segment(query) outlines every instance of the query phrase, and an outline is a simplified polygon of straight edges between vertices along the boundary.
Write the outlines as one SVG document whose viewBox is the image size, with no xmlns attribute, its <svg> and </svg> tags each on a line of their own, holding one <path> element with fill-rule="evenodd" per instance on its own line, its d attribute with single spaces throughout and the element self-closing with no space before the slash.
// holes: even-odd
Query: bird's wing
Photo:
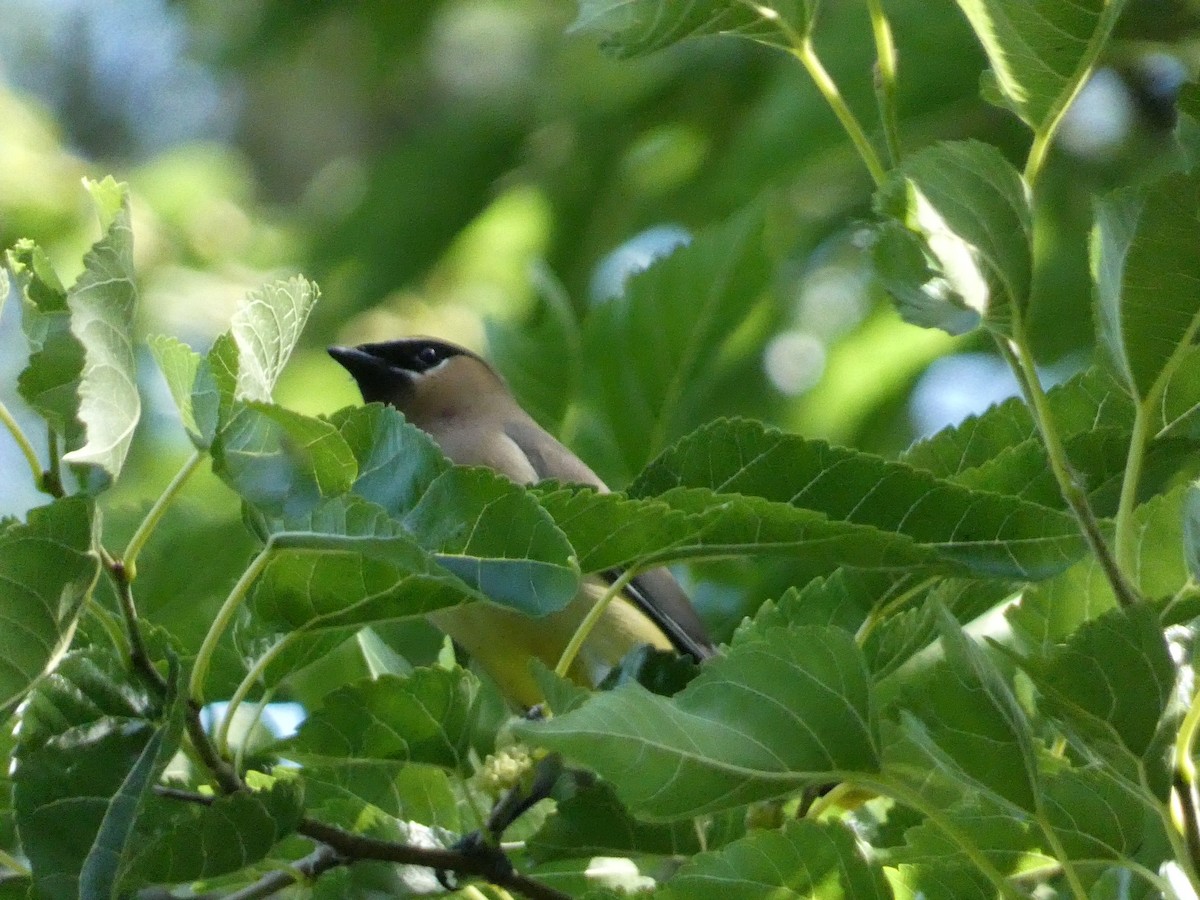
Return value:
<svg viewBox="0 0 1200 900">
<path fill-rule="evenodd" d="M 651 619 L 668 638 L 676 649 L 691 656 L 698 662 L 714 656 L 714 649 L 706 630 L 685 592 L 667 569 L 659 568 L 644 572 L 634 577 L 626 588 L 626 592 L 637 607 Z M 605 574 L 610 581 L 619 575 L 619 570 Z"/>
<path fill-rule="evenodd" d="M 605 492 L 609 489 L 598 476 L 572 452 L 531 420 L 527 422 L 517 420 L 504 423 L 504 432 L 522 451 L 540 480 L 550 479 L 571 483 L 586 484 Z"/>
<path fill-rule="evenodd" d="M 659 568 L 636 575 L 625 590 L 629 598 L 666 636 L 677 650 L 690 655 L 698 661 L 711 657 L 714 651 L 706 630 L 682 588 L 667 569 Z M 607 493 L 608 488 L 594 472 L 568 449 L 531 421 L 508 421 L 503 431 L 521 450 L 540 479 L 549 479 L 589 485 Z M 620 569 L 603 574 L 610 583 L 620 575 Z"/>
</svg>

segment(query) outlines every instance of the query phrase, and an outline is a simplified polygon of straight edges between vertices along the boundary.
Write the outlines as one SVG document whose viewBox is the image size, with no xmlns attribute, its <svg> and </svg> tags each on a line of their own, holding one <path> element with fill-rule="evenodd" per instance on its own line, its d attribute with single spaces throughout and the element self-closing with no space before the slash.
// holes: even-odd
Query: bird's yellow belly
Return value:
<svg viewBox="0 0 1200 900">
<path fill-rule="evenodd" d="M 525 616 L 509 609 L 485 603 L 473 603 L 442 610 L 429 616 L 431 621 L 468 651 L 496 682 L 509 700 L 527 708 L 543 700 L 530 672 L 529 661 L 535 656 L 552 669 L 583 619 L 606 587 L 595 579 L 588 579 L 579 596 L 560 612 L 538 618 Z M 662 649 L 671 649 L 671 643 L 654 622 L 628 601 L 618 597 L 610 605 L 589 636 L 569 672 L 571 678 L 584 686 L 593 687 L 634 647 L 644 643 Z"/>
</svg>

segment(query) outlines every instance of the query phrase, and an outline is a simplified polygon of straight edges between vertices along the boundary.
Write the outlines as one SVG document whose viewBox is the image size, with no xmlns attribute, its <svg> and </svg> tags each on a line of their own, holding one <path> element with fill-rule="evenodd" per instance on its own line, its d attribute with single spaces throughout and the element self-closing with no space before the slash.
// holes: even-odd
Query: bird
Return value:
<svg viewBox="0 0 1200 900">
<path fill-rule="evenodd" d="M 411 337 L 388 341 L 327 348 L 330 356 L 350 373 L 366 403 L 380 402 L 398 409 L 411 424 L 429 434 L 451 463 L 487 467 L 517 484 L 530 485 L 546 479 L 584 485 L 605 493 L 610 489 L 590 467 L 543 428 L 518 403 L 502 377 L 482 356 L 455 344 L 431 337 Z M 544 702 L 529 666 L 532 656 L 553 667 L 587 613 L 621 573 L 612 571 L 585 577 L 579 595 L 561 611 L 535 619 L 511 609 L 480 601 L 433 612 L 428 618 L 458 644 L 491 676 L 510 701 L 527 710 Z M 662 650 L 673 649 L 701 663 L 716 651 L 686 593 L 665 567 L 639 573 L 611 603 L 586 641 L 567 675 L 585 686 L 596 687 L 626 654 L 643 643 Z"/>
</svg>

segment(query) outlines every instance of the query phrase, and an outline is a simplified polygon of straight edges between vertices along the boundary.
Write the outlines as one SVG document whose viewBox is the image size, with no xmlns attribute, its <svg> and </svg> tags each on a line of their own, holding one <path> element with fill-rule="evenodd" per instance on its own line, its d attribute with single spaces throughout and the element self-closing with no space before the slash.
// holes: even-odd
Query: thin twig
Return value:
<svg viewBox="0 0 1200 900">
<path fill-rule="evenodd" d="M 114 585 L 125 621 L 129 642 L 131 665 L 161 691 L 167 688 L 166 682 L 151 661 L 140 628 L 128 572 L 122 560 L 116 559 L 101 545 L 99 549 L 102 561 Z"/>
<path fill-rule="evenodd" d="M 570 896 L 510 869 L 498 867 L 496 856 L 461 850 L 416 847 L 406 844 L 355 834 L 310 818 L 303 818 L 297 828 L 298 833 L 330 848 L 344 860 L 344 864 L 369 860 L 416 866 L 482 877 L 502 888 L 520 893 L 531 900 L 568 900 Z M 171 799 L 208 806 L 215 802 L 212 796 L 164 786 L 155 786 L 156 794 Z"/>
<path fill-rule="evenodd" d="M 324 872 L 350 862 L 327 845 L 319 845 L 315 851 L 284 869 L 280 869 L 266 874 L 256 882 L 232 893 L 226 894 L 211 893 L 201 895 L 195 900 L 258 900 L 269 896 L 296 884 L 314 879 Z"/>
<path fill-rule="evenodd" d="M 200 716 L 201 706 L 194 701 L 189 700 L 185 717 L 185 726 L 192 744 L 200 758 L 213 775 L 220 789 L 225 793 L 234 793 L 244 789 L 244 785 L 237 773 L 218 753 L 202 724 Z"/>
<path fill-rule="evenodd" d="M 1114 557 L 1085 492 L 1081 488 L 1071 470 L 1069 459 L 1052 417 L 1047 400 L 1023 336 L 1018 332 L 1011 342 L 997 335 L 996 345 L 1016 377 L 1041 437 L 1051 469 L 1063 498 L 1073 512 L 1085 541 L 1102 568 L 1120 606 L 1128 608 L 1140 602 L 1139 593 L 1129 581 Z"/>
</svg>

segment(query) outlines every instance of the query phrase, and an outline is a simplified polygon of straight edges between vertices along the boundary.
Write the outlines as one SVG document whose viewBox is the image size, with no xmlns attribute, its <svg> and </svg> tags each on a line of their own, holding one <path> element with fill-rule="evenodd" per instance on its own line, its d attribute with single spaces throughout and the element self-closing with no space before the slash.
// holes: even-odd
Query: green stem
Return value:
<svg viewBox="0 0 1200 900">
<path fill-rule="evenodd" d="M 1105 47 L 1112 31 L 1127 0 L 1109 0 L 1101 16 L 1100 25 L 1092 35 L 1087 48 L 1073 74 L 1073 83 L 1070 91 L 1059 97 L 1056 105 L 1051 109 L 1040 130 L 1035 132 L 1023 175 L 1031 192 L 1045 164 L 1054 138 L 1064 116 L 1086 83 Z"/>
<path fill-rule="evenodd" d="M 923 580 L 889 600 L 879 603 L 873 608 L 856 633 L 855 640 L 859 646 L 863 646 L 871 633 L 881 622 L 885 620 L 919 594 L 934 585 L 939 579 L 935 577 Z"/>
<path fill-rule="evenodd" d="M 619 595 L 636 575 L 635 568 L 628 568 L 610 586 L 603 596 L 594 604 L 576 630 L 567 646 L 564 650 L 555 668 L 555 673 L 560 677 L 566 678 L 569 671 L 585 641 L 604 614 L 608 606 L 615 597 Z"/>
<path fill-rule="evenodd" d="M 1086 495 L 1071 473 L 1069 460 L 1055 424 L 1018 319 L 1014 323 L 1014 338 L 1009 342 L 997 336 L 997 346 L 1017 378 L 1042 439 L 1052 471 L 1062 496 L 1076 518 L 1086 543 L 1101 566 L 1119 604 L 1126 607 L 1136 604 L 1140 598 L 1117 563 L 1108 545 Z"/>
<path fill-rule="evenodd" d="M 891 166 L 898 165 L 902 155 L 895 98 L 896 94 L 898 59 L 890 24 L 884 12 L 881 0 L 868 0 L 868 7 L 876 49 L 877 61 L 875 91 Z"/>
<path fill-rule="evenodd" d="M 87 602 L 87 613 L 93 617 L 108 636 L 114 648 L 119 654 L 124 655 L 129 653 L 129 643 L 124 632 L 113 616 L 97 599 L 94 594 Z"/>
<path fill-rule="evenodd" d="M 809 36 L 803 35 L 790 51 L 804 67 L 816 86 L 839 120 L 853 143 L 876 185 L 881 185 L 886 176 L 886 170 L 865 132 L 845 102 L 837 86 L 821 62 Z"/>
<path fill-rule="evenodd" d="M 889 779 L 866 779 L 855 776 L 852 783 L 867 790 L 887 796 L 918 811 L 927 818 L 958 846 L 973 864 L 992 884 L 1005 900 L 1023 900 L 1022 895 L 1015 889 L 975 843 L 951 820 L 943 814 L 943 810 L 928 802 L 917 792 L 902 784 Z"/>
<path fill-rule="evenodd" d="M 198 707 L 203 705 L 203 687 L 212 658 L 219 640 L 227 629 L 250 588 L 265 568 L 274 552 L 273 542 L 268 541 L 247 567 L 223 603 L 202 643 L 194 664 L 189 684 L 189 697 Z"/>
<path fill-rule="evenodd" d="M 136 578 L 136 560 L 142 549 L 169 506 L 188 479 L 198 467 L 204 458 L 203 452 L 196 450 L 191 456 L 156 500 L 132 536 L 122 556 L 130 582 Z"/>
<path fill-rule="evenodd" d="M 0 401 L 0 420 L 11 434 L 25 458 L 31 471 L 35 485 L 41 490 L 43 489 L 43 470 L 31 443 L 5 405 Z"/>
<path fill-rule="evenodd" d="M 8 869 L 19 876 L 27 878 L 31 876 L 31 870 L 14 857 L 0 849 L 0 865 Z"/>
<path fill-rule="evenodd" d="M 1123 477 L 1119 503 L 1115 524 L 1115 557 L 1124 572 L 1134 574 L 1136 561 L 1136 545 L 1133 513 L 1135 509 L 1150 431 L 1150 426 L 1146 403 L 1138 403 L 1136 410 Z"/>
<path fill-rule="evenodd" d="M 291 638 L 303 632 L 296 631 L 290 633 L 260 657 L 239 684 L 229 701 L 224 715 L 215 735 L 215 741 L 218 752 L 223 755 L 227 753 L 228 745 L 228 736 L 236 710 L 245 699 L 253 687 L 262 677 L 267 667 L 290 642 Z"/>
<path fill-rule="evenodd" d="M 253 714 L 244 732 L 248 739 L 260 722 L 265 708 L 270 702 L 274 694 L 274 689 L 267 689 L 255 705 Z M 244 756 L 250 742 L 246 738 L 239 743 L 233 762 L 234 770 L 240 772 L 244 770 Z"/>
<path fill-rule="evenodd" d="M 1088 900 L 1088 892 L 1083 884 L 1071 858 L 1062 843 L 1057 833 L 1049 822 L 1040 808 L 1040 801 L 1037 820 L 1052 852 L 1058 860 L 1062 868 L 1063 873 L 1074 897 L 1078 900 Z"/>
</svg>

